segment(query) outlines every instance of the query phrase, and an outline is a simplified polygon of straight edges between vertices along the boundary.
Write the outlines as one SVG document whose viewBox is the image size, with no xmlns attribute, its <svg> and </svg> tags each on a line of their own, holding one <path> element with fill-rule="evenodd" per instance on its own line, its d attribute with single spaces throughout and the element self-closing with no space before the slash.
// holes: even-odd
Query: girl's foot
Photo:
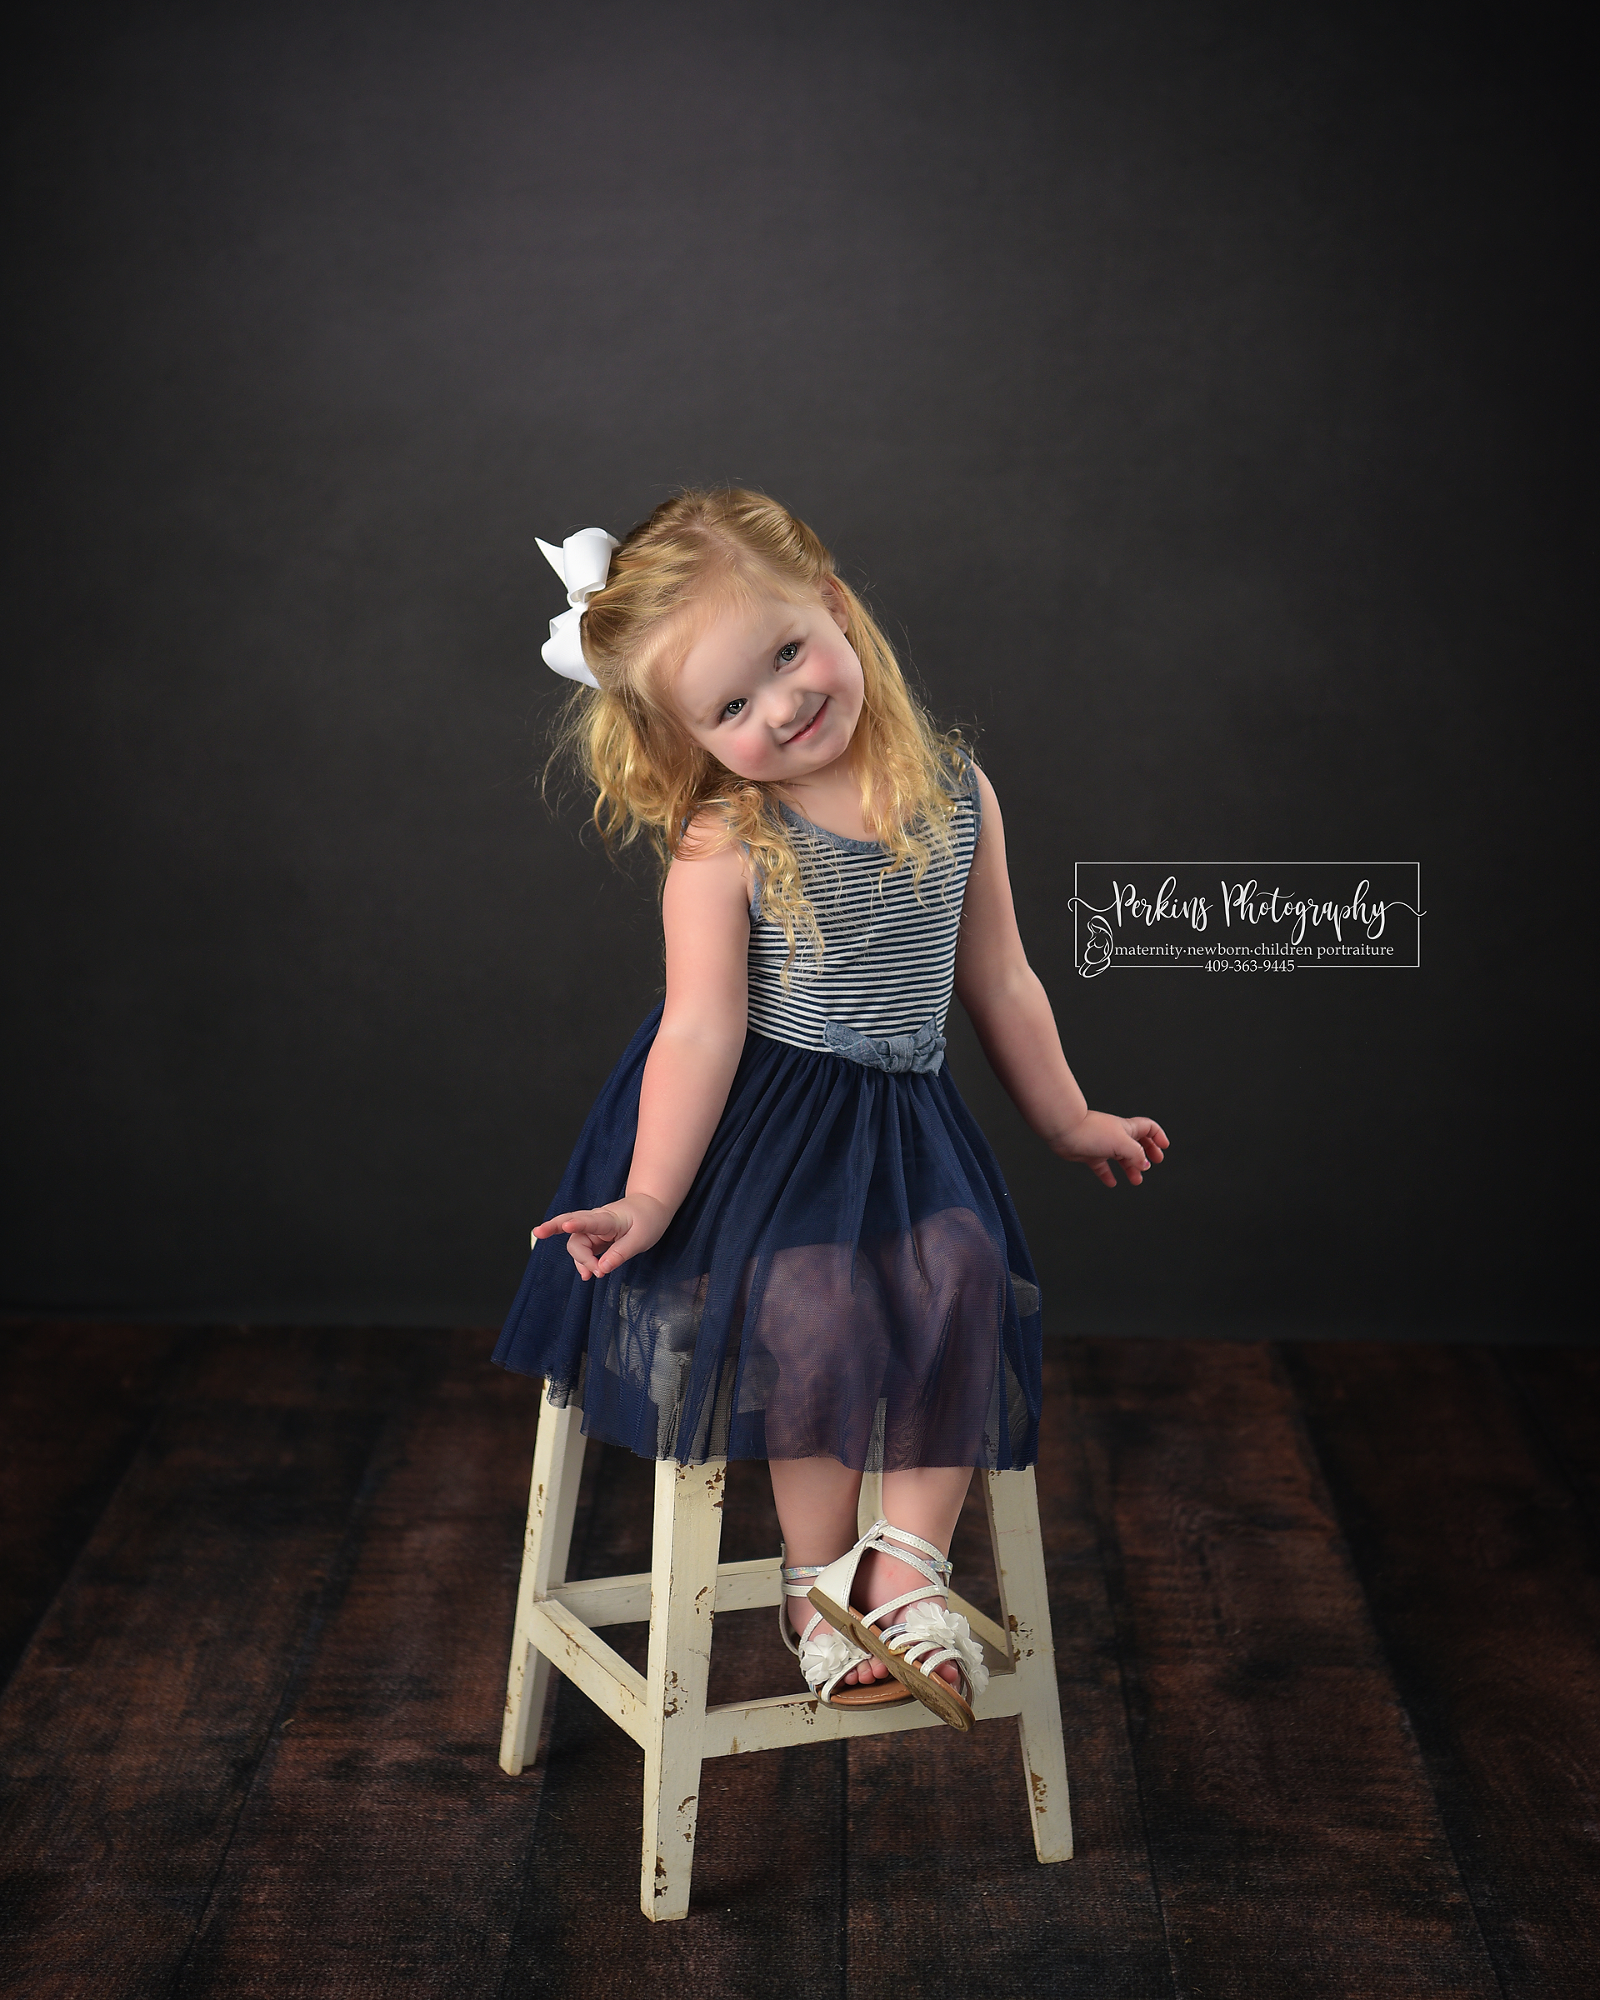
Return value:
<svg viewBox="0 0 1600 2000">
<path fill-rule="evenodd" d="M 802 1673 L 812 1693 L 829 1706 L 849 1708 L 894 1705 L 911 1698 L 907 1690 L 890 1676 L 878 1677 L 855 1669 L 870 1664 L 870 1655 L 852 1638 L 837 1631 L 805 1598 L 824 1566 L 789 1566 L 781 1560 L 780 1629 L 790 1650 L 797 1654 Z"/>
<path fill-rule="evenodd" d="M 851 1594 L 851 1606 L 863 1612 L 915 1588 L 926 1580 L 918 1570 L 878 1552 L 868 1552 L 862 1559 Z M 862 1677 L 889 1678 L 890 1670 L 884 1662 L 874 1657 L 863 1663 L 857 1671 Z M 953 1685 L 958 1681 L 960 1669 L 954 1662 L 947 1662 L 933 1670 L 938 1677 Z M 895 1622 L 904 1621 L 922 1606 L 915 1602 L 893 1613 Z M 930 1591 L 928 1597 L 920 1602 L 942 1607 L 945 1601 L 943 1595 Z"/>
<path fill-rule="evenodd" d="M 869 1656 L 844 1676 L 841 1686 L 871 1686 L 892 1678 L 886 1665 Z M 797 1641 L 816 1613 L 805 1599 L 787 1604 L 787 1615 L 790 1629 Z M 824 1620 L 812 1628 L 811 1636 L 814 1640 L 826 1639 L 835 1629 Z"/>
<path fill-rule="evenodd" d="M 807 1595 L 821 1618 L 831 1622 L 838 1636 L 829 1645 L 849 1642 L 888 1666 L 890 1676 L 948 1725 L 967 1732 L 977 1719 L 973 1704 L 984 1692 L 991 1677 L 980 1646 L 963 1614 L 950 1609 L 947 1596 L 951 1570 L 940 1546 L 881 1517 L 842 1558 L 822 1569 Z M 916 1578 L 909 1588 L 872 1602 L 878 1593 L 878 1576 L 892 1584 L 902 1567 Z M 883 1558 L 886 1568 L 874 1567 L 864 1583 L 864 1563 L 871 1558 Z M 952 1676 L 939 1671 L 949 1664 L 957 1670 Z"/>
<path fill-rule="evenodd" d="M 910 1590 L 925 1581 L 919 1572 L 896 1560 L 871 1551 L 863 1557 L 851 1595 L 853 1607 L 863 1611 Z M 889 1667 L 881 1660 L 870 1656 L 845 1675 L 842 1685 L 869 1685 L 892 1679 Z M 797 1638 L 805 1625 L 815 1614 L 805 1599 L 791 1600 L 787 1607 L 791 1629 Z M 954 1686 L 960 1674 L 956 1664 L 948 1662 L 934 1670 L 938 1676 Z M 824 1621 L 813 1631 L 813 1638 L 825 1637 L 834 1629 Z M 945 1599 L 931 1592 L 925 1602 L 941 1606 Z M 896 1620 L 904 1620 L 912 1606 L 895 1613 Z"/>
<path fill-rule="evenodd" d="M 786 1564 L 802 1554 L 819 1564 L 848 1550 L 856 1539 L 861 1474 L 829 1458 L 771 1461 L 773 1489 L 787 1549 Z M 884 1474 L 884 1506 L 891 1517 L 934 1546 L 947 1549 L 971 1478 L 970 1466 L 902 1469 Z M 864 1612 L 928 1583 L 926 1571 L 865 1550 L 850 1592 L 852 1608 Z M 870 1655 L 849 1670 L 838 1686 L 880 1687 L 893 1677 L 887 1665 Z M 812 1614 L 798 1591 L 787 1605 L 784 1632 L 795 1644 Z M 927 1597 L 910 1603 L 912 1613 L 943 1604 L 937 1589 L 929 1584 Z M 958 1680 L 959 1668 L 946 1661 L 933 1671 L 948 1684 Z M 829 1635 L 832 1623 L 822 1620 L 812 1638 Z M 897 1621 L 907 1616 L 904 1610 L 892 1614 Z"/>
</svg>

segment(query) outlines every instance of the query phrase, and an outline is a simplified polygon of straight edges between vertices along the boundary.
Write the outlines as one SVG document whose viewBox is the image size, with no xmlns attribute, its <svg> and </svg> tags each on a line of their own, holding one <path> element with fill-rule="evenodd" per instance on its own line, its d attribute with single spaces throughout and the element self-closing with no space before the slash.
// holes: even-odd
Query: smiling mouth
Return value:
<svg viewBox="0 0 1600 2000">
<path fill-rule="evenodd" d="M 787 739 L 785 739 L 782 747 L 789 747 L 805 739 L 813 732 L 820 721 L 828 705 L 828 698 L 825 697 L 818 709 L 806 724 Z"/>
</svg>

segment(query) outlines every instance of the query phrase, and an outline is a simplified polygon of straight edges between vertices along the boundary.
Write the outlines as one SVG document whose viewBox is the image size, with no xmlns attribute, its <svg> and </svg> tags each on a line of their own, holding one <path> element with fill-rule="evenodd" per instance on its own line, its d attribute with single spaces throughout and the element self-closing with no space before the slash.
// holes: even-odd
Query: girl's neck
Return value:
<svg viewBox="0 0 1600 2000">
<path fill-rule="evenodd" d="M 835 764 L 802 780 L 776 789 L 778 797 L 804 818 L 828 832 L 850 839 L 870 841 L 878 837 L 875 830 L 868 826 L 863 815 L 859 781 L 847 758 L 840 758 Z"/>
</svg>

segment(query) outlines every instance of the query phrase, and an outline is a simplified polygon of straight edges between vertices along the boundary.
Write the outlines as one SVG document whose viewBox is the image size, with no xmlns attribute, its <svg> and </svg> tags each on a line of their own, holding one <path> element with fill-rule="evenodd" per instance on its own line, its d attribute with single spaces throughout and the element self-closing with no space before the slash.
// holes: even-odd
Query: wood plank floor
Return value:
<svg viewBox="0 0 1600 2000">
<path fill-rule="evenodd" d="M 155 2000 L 155 1996 L 540 1996 L 917 1994 L 920 2000 L 1268 2000 L 1589 1999 L 1600 1938 L 1600 1351 L 1579 1348 L 1109 1341 L 1053 1344 L 1040 1484 L 1079 1855 L 1055 1868 L 1033 1860 L 1013 1725 L 720 1759 L 706 1768 L 691 1917 L 651 1927 L 636 1912 L 641 1753 L 575 1690 L 558 1684 L 537 1765 L 513 1782 L 494 1761 L 537 1396 L 486 1363 L 487 1335 L 36 1325 L 0 1332 L 0 1759 L 4 1874 L 0 1990 L 32 2000 Z M 577 1528 L 577 1574 L 649 1567 L 651 1466 L 591 1446 Z M 786 1690 L 794 1679 L 767 1612 L 718 1620 L 711 1699 Z M 778 1539 L 764 1467 L 731 1468 L 724 1557 L 770 1555 Z M 964 1594 L 994 1605 L 981 1509 L 969 1506 L 953 1551 Z M 644 1629 L 619 1628 L 617 1646 L 642 1666 Z"/>
</svg>

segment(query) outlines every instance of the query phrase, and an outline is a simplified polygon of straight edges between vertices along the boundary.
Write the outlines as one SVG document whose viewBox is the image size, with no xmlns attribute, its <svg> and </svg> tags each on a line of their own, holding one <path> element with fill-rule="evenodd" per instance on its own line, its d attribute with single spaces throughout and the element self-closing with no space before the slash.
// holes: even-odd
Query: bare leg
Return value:
<svg viewBox="0 0 1600 2000">
<path fill-rule="evenodd" d="M 828 1564 L 846 1552 L 857 1540 L 857 1505 L 862 1475 L 830 1457 L 769 1461 L 774 1497 L 784 1538 L 786 1561 L 792 1565 Z M 786 1600 L 791 1627 L 798 1634 L 814 1613 L 804 1599 Z M 887 1678 L 888 1669 L 872 1661 L 846 1676 L 845 1685 Z M 831 1630 L 824 1622 L 818 1633 Z"/>
<path fill-rule="evenodd" d="M 797 1566 L 831 1562 L 851 1547 L 857 1538 L 856 1511 L 862 1475 L 830 1457 L 770 1461 L 769 1468 L 788 1560 Z"/>
<path fill-rule="evenodd" d="M 883 1485 L 883 1515 L 889 1522 L 935 1545 L 947 1556 L 972 1475 L 972 1467 L 920 1467 L 885 1474 Z M 853 1598 L 856 1608 L 864 1611 L 917 1587 L 924 1580 L 918 1572 L 892 1558 L 868 1553 L 860 1563 Z M 955 1683 L 958 1670 L 952 1662 L 936 1670 L 942 1678 Z M 899 1622 L 909 1606 L 894 1614 L 889 1622 Z M 873 1662 L 881 1674 L 888 1674 L 881 1662 Z"/>
</svg>

